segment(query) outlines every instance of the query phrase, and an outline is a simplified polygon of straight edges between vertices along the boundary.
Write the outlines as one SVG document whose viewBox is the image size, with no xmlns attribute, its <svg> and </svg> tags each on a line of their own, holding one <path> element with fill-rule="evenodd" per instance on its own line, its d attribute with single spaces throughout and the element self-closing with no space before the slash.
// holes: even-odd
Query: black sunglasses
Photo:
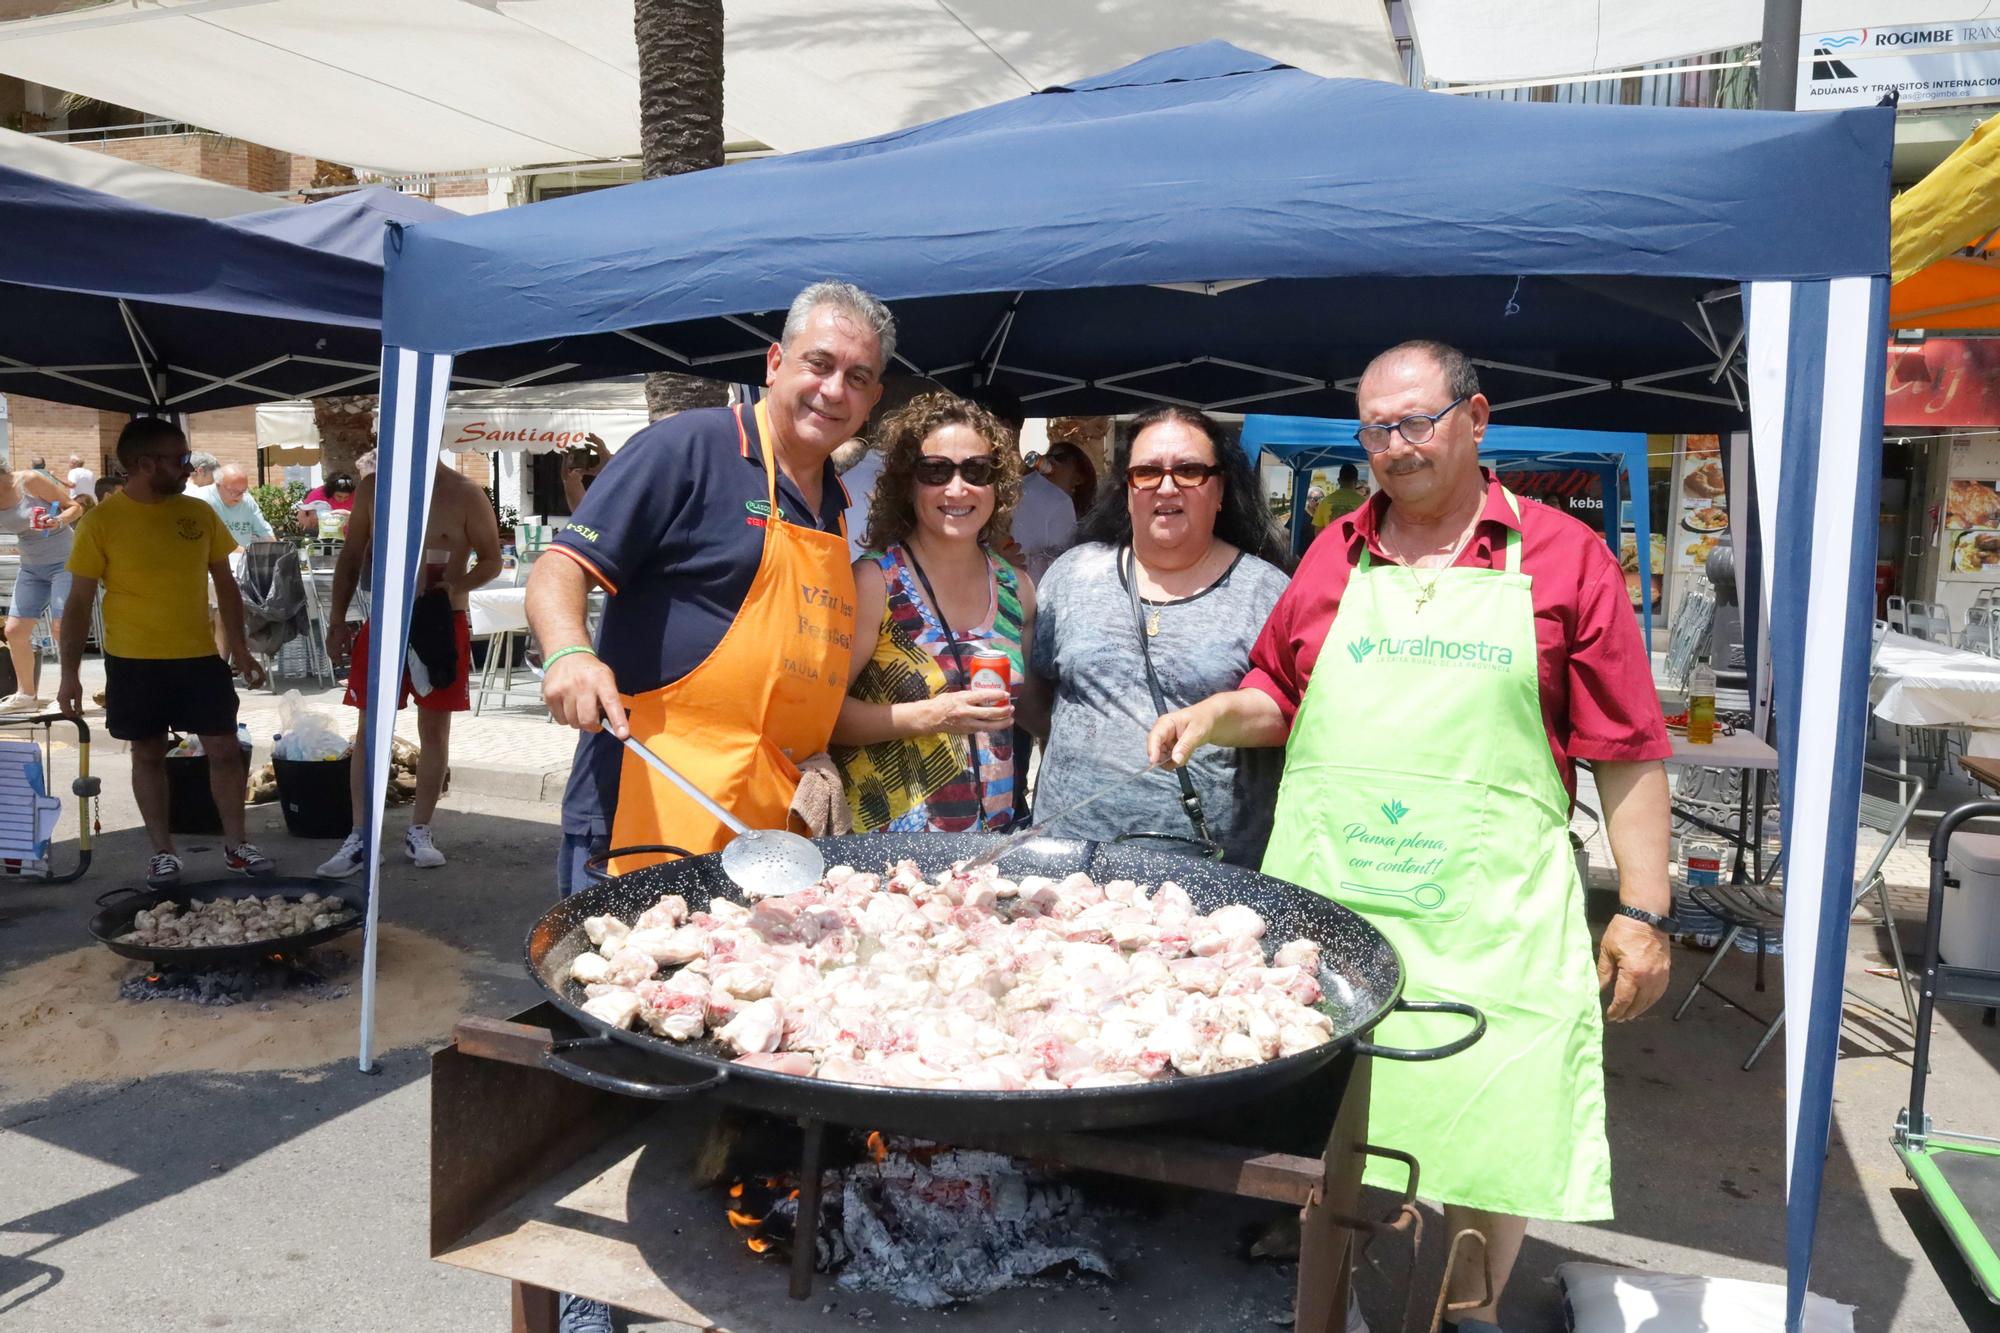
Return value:
<svg viewBox="0 0 2000 1333">
<path fill-rule="evenodd" d="M 968 486 L 984 487 L 994 483 L 999 467 L 998 460 L 992 455 L 978 456 L 961 460 L 953 460 L 944 456 L 926 455 L 919 459 L 914 468 L 914 476 L 919 483 L 934 487 L 948 485 L 954 475 L 961 477 Z"/>
<path fill-rule="evenodd" d="M 1168 467 L 1153 465 L 1131 465 L 1126 470 L 1126 479 L 1130 487 L 1140 490 L 1156 490 L 1162 485 L 1165 478 L 1171 475 L 1179 489 L 1192 489 L 1201 486 L 1210 478 L 1221 474 L 1224 470 L 1220 465 L 1191 462 L 1181 462 Z"/>
</svg>

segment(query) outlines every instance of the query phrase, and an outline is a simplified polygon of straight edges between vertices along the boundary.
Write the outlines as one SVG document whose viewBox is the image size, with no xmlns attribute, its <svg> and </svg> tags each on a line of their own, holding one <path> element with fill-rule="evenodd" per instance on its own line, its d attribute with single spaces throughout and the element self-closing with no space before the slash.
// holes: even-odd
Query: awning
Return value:
<svg viewBox="0 0 2000 1333">
<path fill-rule="evenodd" d="M 642 381 L 634 379 L 503 390 L 458 391 L 448 395 L 444 416 L 443 449 L 461 453 L 552 452 L 584 443 L 593 434 L 613 453 L 650 422 Z M 311 455 L 295 461 L 311 462 L 317 459 L 319 438 L 311 402 L 298 401 L 260 405 L 256 409 L 256 437 L 260 448 L 277 447 L 308 450 Z"/>
<path fill-rule="evenodd" d="M 1984 123 L 1934 171 L 1891 202 L 1891 327 L 1936 330 L 2000 329 L 2000 266 L 1993 254 L 2000 227 L 2000 127 L 2000 116 Z"/>
<path fill-rule="evenodd" d="M 127 161 L 114 156 L 8 130 L 0 130 L 0 165 L 169 211 L 211 218 L 224 218 L 285 207 L 286 201 L 228 185 Z"/>
<path fill-rule="evenodd" d="M 426 171 L 613 159 L 638 154 L 637 61 L 631 0 L 94 0 L 33 0 L 29 7 L 64 12 L 0 23 L 0 71 L 323 159 L 398 171 Z M 1316 73 L 1402 81 L 1402 69 L 1380 0 L 1265 0 L 1252 9 L 1181 0 L 1114 6 L 942 6 L 931 0 L 880 0 L 866 7 L 787 0 L 730 0 L 725 33 L 725 137 L 792 151 L 872 136 L 1011 98 L 1129 61 L 1162 45 L 1225 37 Z"/>
</svg>

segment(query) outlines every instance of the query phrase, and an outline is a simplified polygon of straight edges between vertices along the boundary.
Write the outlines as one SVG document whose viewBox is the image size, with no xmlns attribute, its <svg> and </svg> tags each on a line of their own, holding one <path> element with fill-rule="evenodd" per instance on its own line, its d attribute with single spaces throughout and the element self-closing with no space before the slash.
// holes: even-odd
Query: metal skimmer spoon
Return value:
<svg viewBox="0 0 2000 1333">
<path fill-rule="evenodd" d="M 721 865 L 728 878 L 752 897 L 786 894 L 811 886 L 824 877 L 826 869 L 823 855 L 808 839 L 786 830 L 751 829 L 637 740 L 627 736 L 624 746 L 689 796 L 736 835 L 721 851 Z"/>
</svg>

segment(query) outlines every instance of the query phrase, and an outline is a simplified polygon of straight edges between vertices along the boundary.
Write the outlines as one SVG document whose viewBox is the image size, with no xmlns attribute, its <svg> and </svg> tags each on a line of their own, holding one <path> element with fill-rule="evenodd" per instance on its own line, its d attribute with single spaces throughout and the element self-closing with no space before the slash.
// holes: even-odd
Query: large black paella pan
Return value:
<svg viewBox="0 0 2000 1333">
<path fill-rule="evenodd" d="M 596 884 L 559 903 L 534 924 L 525 946 L 529 970 L 554 1003 L 579 1024 L 619 1046 L 618 1075 L 588 1067 L 556 1048 L 546 1057 L 550 1069 L 607 1090 L 661 1099 L 706 1094 L 768 1113 L 930 1137 L 961 1133 L 1034 1133 L 1115 1128 L 1207 1115 L 1255 1102 L 1350 1050 L 1398 1059 L 1438 1059 L 1469 1046 L 1484 1030 L 1484 1018 L 1466 1005 L 1402 1001 L 1402 964 L 1390 943 L 1360 916 L 1307 890 L 1254 872 L 1134 843 L 1096 843 L 1048 837 L 1030 842 L 1003 857 L 999 869 L 1010 876 L 1086 873 L 1101 881 L 1128 877 L 1149 885 L 1176 880 L 1203 913 L 1234 902 L 1257 910 L 1267 921 L 1266 948 L 1299 937 L 1322 946 L 1322 1009 L 1333 1021 L 1333 1037 L 1318 1047 L 1254 1067 L 1198 1076 L 1175 1075 L 1142 1085 L 1055 1091 L 966 1091 L 881 1087 L 794 1076 L 735 1064 L 728 1050 L 710 1038 L 678 1043 L 643 1031 L 613 1029 L 582 1011 L 582 988 L 567 981 L 568 964 L 590 945 L 582 927 L 586 917 L 611 914 L 630 922 L 665 893 L 679 893 L 697 908 L 714 898 L 743 901 L 714 854 L 665 863 Z M 932 876 L 989 845 L 991 834 L 858 834 L 816 840 L 828 862 L 874 871 L 907 857 Z M 1397 1008 L 1456 1012 L 1472 1020 L 1465 1035 L 1433 1050 L 1406 1051 L 1371 1045 L 1365 1035 Z"/>
</svg>

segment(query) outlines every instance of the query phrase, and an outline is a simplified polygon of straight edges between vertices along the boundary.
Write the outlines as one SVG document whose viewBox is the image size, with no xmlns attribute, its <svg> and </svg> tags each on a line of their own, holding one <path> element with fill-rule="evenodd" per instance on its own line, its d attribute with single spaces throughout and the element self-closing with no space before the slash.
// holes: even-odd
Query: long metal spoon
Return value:
<svg viewBox="0 0 2000 1333">
<path fill-rule="evenodd" d="M 983 851 L 961 864 L 959 869 L 963 872 L 991 865 L 1012 849 L 1037 836 L 1046 836 L 1053 826 L 1101 799 L 1132 784 L 1162 768 L 1162 764 L 1150 763 L 1145 767 L 1112 782 L 1045 819 L 1038 819 L 1034 824 L 1009 834 Z"/>
<path fill-rule="evenodd" d="M 752 829 L 633 737 L 626 737 L 624 746 L 689 796 L 736 835 L 721 851 L 721 865 L 727 877 L 748 895 L 757 897 L 787 894 L 813 885 L 825 876 L 825 858 L 810 840 L 786 830 Z"/>
</svg>

